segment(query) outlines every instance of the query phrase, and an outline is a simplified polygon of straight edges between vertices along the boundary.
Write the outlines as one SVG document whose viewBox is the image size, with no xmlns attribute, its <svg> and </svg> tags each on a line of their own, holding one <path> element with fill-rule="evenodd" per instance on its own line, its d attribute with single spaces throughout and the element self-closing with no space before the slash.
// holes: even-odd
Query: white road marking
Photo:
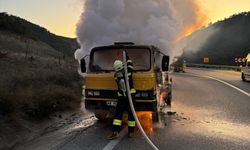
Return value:
<svg viewBox="0 0 250 150">
<path fill-rule="evenodd" d="M 249 97 L 250 97 L 250 93 L 247 92 L 231 84 L 219 79 L 209 76 L 204 76 L 204 77 L 215 80 L 229 86 L 233 88 L 246 95 Z"/>
<path fill-rule="evenodd" d="M 197 74 L 190 73 L 185 75 L 189 75 L 199 77 L 209 78 L 210 79 L 215 80 L 229 86 L 246 95 L 249 97 L 250 97 L 250 93 L 247 92 L 229 83 L 219 79 L 215 78 L 216 77 L 206 76 L 199 75 Z"/>
<path fill-rule="evenodd" d="M 125 127 L 119 134 L 119 138 L 116 139 L 109 142 L 102 150 L 112 150 L 121 140 L 126 134 L 127 131 Z"/>
</svg>

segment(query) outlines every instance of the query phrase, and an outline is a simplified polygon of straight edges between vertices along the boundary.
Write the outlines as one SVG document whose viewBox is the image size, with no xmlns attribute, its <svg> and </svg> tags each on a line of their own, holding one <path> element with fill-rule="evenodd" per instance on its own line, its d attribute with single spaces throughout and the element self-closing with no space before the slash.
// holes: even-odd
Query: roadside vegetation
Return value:
<svg viewBox="0 0 250 150">
<path fill-rule="evenodd" d="M 80 109 L 81 99 L 82 79 L 77 72 L 78 63 L 73 57 L 74 51 L 79 47 L 75 39 L 58 36 L 50 32 L 44 28 L 29 22 L 21 18 L 0 12 L 0 142 L 0 150 L 5 149 L 13 149 L 14 146 L 34 138 L 45 132 L 47 128 L 59 121 L 63 121 L 70 118 L 72 114 L 80 113 Z"/>
<path fill-rule="evenodd" d="M 4 12 L 0 13 L 0 92 L 0 119 L 5 118 L 9 119 L 13 118 L 28 118 L 39 119 L 48 117 L 53 112 L 66 110 L 78 107 L 81 99 L 81 80 L 76 70 L 78 65 L 73 56 L 73 52 L 79 47 L 75 39 L 58 36 L 50 32 L 46 29 L 38 25 L 36 25 L 24 19 L 10 15 Z"/>
<path fill-rule="evenodd" d="M 0 77 L 0 117 L 4 118 L 13 119 L 21 117 L 32 119 L 39 119 L 48 117 L 53 112 L 79 108 L 81 99 L 81 80 L 76 70 L 77 66 L 77 62 L 71 58 L 64 58 L 59 59 L 51 58 L 27 57 L 20 55 L 19 56 L 13 55 L 8 55 L 3 58 L 0 58 L 0 68 L 1 72 Z"/>
</svg>

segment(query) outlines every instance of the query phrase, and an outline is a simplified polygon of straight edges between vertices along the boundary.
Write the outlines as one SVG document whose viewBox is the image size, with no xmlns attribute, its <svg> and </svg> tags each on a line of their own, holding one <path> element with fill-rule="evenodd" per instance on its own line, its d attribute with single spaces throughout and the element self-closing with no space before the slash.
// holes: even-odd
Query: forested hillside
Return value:
<svg viewBox="0 0 250 150">
<path fill-rule="evenodd" d="M 12 16 L 5 13 L 0 13 L 0 85 L 0 135 L 3 135 L 13 129 L 12 124 L 16 124 L 22 127 L 21 119 L 27 120 L 30 119 L 43 119 L 47 118 L 52 114 L 59 111 L 76 110 L 80 107 L 81 97 L 81 92 L 82 80 L 77 72 L 78 62 L 74 59 L 73 54 L 78 45 L 76 39 L 72 39 L 58 36 L 51 33 L 44 28 L 38 26 L 18 17 Z M 10 141 L 5 138 L 0 136 L 0 140 L 15 143 L 15 139 Z M 0 149 L 7 145 L 0 143 Z M 11 126 L 11 128 L 4 128 Z"/>
<path fill-rule="evenodd" d="M 183 50 L 184 52 L 182 56 L 190 63 L 203 63 L 203 57 L 209 57 L 209 64 L 230 65 L 238 65 L 233 61 L 238 57 L 245 57 L 250 51 L 250 12 L 243 12 L 245 13 L 236 14 L 222 21 L 217 22 L 192 34 L 186 38 L 186 45 Z"/>
</svg>

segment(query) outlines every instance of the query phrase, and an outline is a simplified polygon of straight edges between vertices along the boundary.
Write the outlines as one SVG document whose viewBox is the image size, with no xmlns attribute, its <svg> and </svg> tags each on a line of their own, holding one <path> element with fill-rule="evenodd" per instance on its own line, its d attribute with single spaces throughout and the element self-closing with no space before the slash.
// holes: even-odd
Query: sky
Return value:
<svg viewBox="0 0 250 150">
<path fill-rule="evenodd" d="M 76 37 L 75 31 L 76 29 L 76 23 L 77 23 L 82 12 L 83 7 L 83 3 L 82 0 L 0 0 L 0 12 L 6 12 L 13 15 L 18 16 L 27 20 L 31 22 L 39 25 L 46 28 L 47 29 L 51 32 L 56 34 L 68 37 Z"/>
<path fill-rule="evenodd" d="M 83 0 L 0 0 L 0 12 L 6 12 L 13 15 L 18 16 L 48 29 L 49 31 L 58 35 L 69 37 L 76 37 L 76 26 L 83 11 Z M 199 4 L 200 10 L 206 15 L 207 19 L 206 23 L 215 22 L 227 18 L 233 14 L 245 11 L 250 11 L 250 0 L 197 0 Z"/>
<path fill-rule="evenodd" d="M 206 14 L 208 18 L 208 22 L 214 23 L 215 22 L 219 20 L 222 20 L 229 17 L 234 14 L 237 13 L 246 11 L 250 11 L 250 0 L 198 0 L 201 6 L 201 8 Z"/>
</svg>

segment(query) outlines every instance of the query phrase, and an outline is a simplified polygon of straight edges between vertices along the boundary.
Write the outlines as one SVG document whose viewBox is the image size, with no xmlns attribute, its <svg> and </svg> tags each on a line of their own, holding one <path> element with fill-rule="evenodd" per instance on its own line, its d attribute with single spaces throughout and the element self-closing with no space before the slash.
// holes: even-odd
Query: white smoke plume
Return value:
<svg viewBox="0 0 250 150">
<path fill-rule="evenodd" d="M 169 55 L 173 54 L 172 50 L 174 46 L 173 44 L 179 34 L 181 33 L 185 26 L 192 24 L 196 20 L 195 11 L 195 1 L 191 0 L 85 0 L 84 5 L 84 9 L 79 22 L 77 25 L 77 35 L 81 48 L 76 51 L 75 54 L 76 59 L 81 59 L 85 55 L 89 53 L 92 47 L 97 46 L 113 44 L 115 42 L 133 42 L 137 44 L 150 45 L 154 45 L 160 48 L 165 53 Z"/>
</svg>

